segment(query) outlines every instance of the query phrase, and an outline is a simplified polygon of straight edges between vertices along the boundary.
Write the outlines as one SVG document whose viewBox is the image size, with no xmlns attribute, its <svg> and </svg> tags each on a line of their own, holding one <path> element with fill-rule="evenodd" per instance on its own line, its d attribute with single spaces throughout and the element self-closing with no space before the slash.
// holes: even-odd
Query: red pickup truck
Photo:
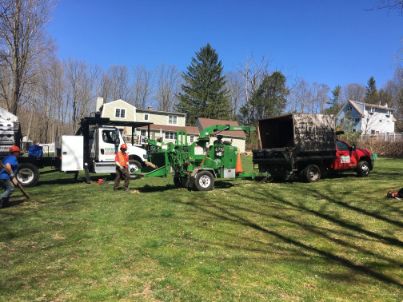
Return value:
<svg viewBox="0 0 403 302">
<path fill-rule="evenodd" d="M 372 156 L 371 152 L 367 149 L 356 148 L 355 145 L 351 146 L 347 143 L 336 139 L 336 157 L 332 164 L 331 163 L 330 169 L 337 171 L 355 170 L 359 176 L 367 176 L 373 167 L 373 163 Z"/>
<path fill-rule="evenodd" d="M 259 132 L 261 145 L 261 149 L 253 150 L 253 163 L 258 165 L 261 172 L 268 172 L 275 181 L 282 181 L 290 179 L 294 177 L 299 177 L 308 182 L 316 181 L 329 172 L 356 171 L 359 176 L 367 176 L 373 167 L 372 153 L 369 150 L 357 148 L 337 139 L 337 135 L 335 131 L 335 122 L 333 117 L 329 115 L 317 114 L 292 114 L 261 120 L 259 122 Z"/>
</svg>

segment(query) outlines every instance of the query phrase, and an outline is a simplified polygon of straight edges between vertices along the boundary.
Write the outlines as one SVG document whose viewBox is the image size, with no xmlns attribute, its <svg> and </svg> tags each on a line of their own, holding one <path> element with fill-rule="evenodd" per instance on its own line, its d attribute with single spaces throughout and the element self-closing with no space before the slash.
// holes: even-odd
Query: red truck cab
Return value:
<svg viewBox="0 0 403 302">
<path fill-rule="evenodd" d="M 345 142 L 340 140 L 336 140 L 336 157 L 332 164 L 331 163 L 330 169 L 334 171 L 342 171 L 355 170 L 359 176 L 368 176 L 369 172 L 372 170 L 373 166 L 372 154 L 368 149 L 356 148 L 353 144 L 352 146 Z"/>
</svg>

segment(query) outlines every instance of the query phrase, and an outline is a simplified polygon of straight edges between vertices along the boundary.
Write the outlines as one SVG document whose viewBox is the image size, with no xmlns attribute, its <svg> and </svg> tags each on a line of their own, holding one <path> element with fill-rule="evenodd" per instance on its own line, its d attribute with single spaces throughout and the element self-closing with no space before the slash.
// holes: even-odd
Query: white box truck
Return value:
<svg viewBox="0 0 403 302">
<path fill-rule="evenodd" d="M 93 117 L 86 117 L 81 120 L 80 128 L 75 135 L 65 135 L 60 138 L 59 146 L 56 149 L 56 155 L 49 156 L 49 155 L 38 158 L 21 156 L 19 159 L 20 165 L 17 174 L 17 178 L 23 186 L 33 186 L 37 184 L 40 175 L 39 169 L 45 167 L 53 167 L 57 170 L 65 172 L 75 172 L 77 178 L 79 171 L 84 171 L 87 183 L 90 181 L 90 173 L 115 173 L 116 169 L 115 164 L 115 153 L 119 150 L 119 146 L 124 143 L 128 144 L 129 164 L 129 171 L 134 177 L 136 171 L 144 165 L 147 159 L 147 150 L 143 147 L 134 145 L 135 128 L 146 126 L 149 128 L 152 123 L 144 122 L 135 122 L 113 121 L 108 118 L 101 118 L 98 114 Z M 131 142 L 125 142 L 121 133 L 121 127 L 128 127 L 132 129 Z M 20 145 L 20 142 L 15 142 L 16 145 Z"/>
</svg>

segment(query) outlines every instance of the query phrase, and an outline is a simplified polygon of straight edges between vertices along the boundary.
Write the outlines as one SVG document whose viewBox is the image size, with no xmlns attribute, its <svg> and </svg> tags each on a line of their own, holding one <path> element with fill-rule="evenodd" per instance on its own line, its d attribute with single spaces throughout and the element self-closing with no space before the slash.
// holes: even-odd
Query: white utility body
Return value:
<svg viewBox="0 0 403 302">
<path fill-rule="evenodd" d="M 70 136 L 64 135 L 66 136 L 62 136 L 61 143 L 61 171 L 66 172 L 76 171 L 80 171 L 84 169 L 84 155 L 83 157 L 84 151 L 84 141 L 83 136 Z"/>
</svg>

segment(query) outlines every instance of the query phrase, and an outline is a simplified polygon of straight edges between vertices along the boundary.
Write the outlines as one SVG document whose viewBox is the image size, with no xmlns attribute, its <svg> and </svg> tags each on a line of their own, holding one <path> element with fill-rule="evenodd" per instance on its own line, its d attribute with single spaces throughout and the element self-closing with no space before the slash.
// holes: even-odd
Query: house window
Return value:
<svg viewBox="0 0 403 302">
<path fill-rule="evenodd" d="M 116 109 L 115 113 L 115 117 L 120 118 L 125 118 L 125 109 Z"/>
<path fill-rule="evenodd" d="M 144 120 L 147 121 L 149 120 L 149 114 L 144 114 Z"/>
<path fill-rule="evenodd" d="M 176 137 L 176 133 L 174 132 L 165 132 L 165 139 L 175 139 Z"/>
<path fill-rule="evenodd" d="M 375 134 L 375 130 L 371 130 L 371 134 Z"/>
<path fill-rule="evenodd" d="M 192 143 L 194 142 L 194 135 L 190 135 L 190 140 L 189 138 L 191 144 Z"/>
<path fill-rule="evenodd" d="M 358 123 L 360 122 L 360 118 L 355 118 L 355 122 Z"/>
<path fill-rule="evenodd" d="M 141 136 L 146 136 L 147 133 L 146 130 L 141 130 Z"/>
<path fill-rule="evenodd" d="M 169 124 L 177 124 L 177 116 L 171 115 L 169 117 Z"/>
</svg>

